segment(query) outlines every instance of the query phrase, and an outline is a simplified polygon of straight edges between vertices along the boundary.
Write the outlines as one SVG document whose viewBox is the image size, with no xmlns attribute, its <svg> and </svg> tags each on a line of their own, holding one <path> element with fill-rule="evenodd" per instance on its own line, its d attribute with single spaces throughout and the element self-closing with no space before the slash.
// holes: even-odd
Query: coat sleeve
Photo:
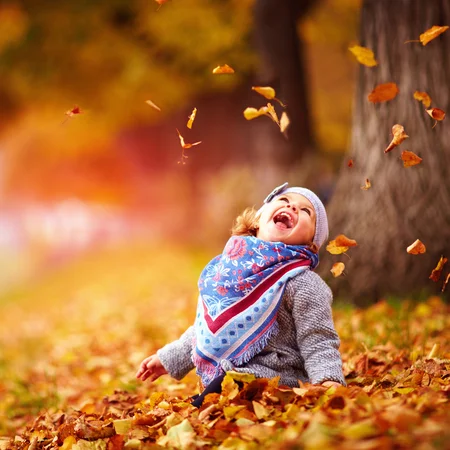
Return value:
<svg viewBox="0 0 450 450">
<path fill-rule="evenodd" d="M 342 362 L 339 350 L 340 341 L 334 326 L 331 307 L 332 299 L 332 292 L 326 283 L 314 272 L 308 271 L 293 279 L 287 288 L 289 296 L 292 300 L 292 313 L 295 325 L 297 344 L 305 365 L 305 369 L 311 382 L 316 384 L 329 380 L 346 385 L 342 369 Z"/>
<path fill-rule="evenodd" d="M 162 364 L 167 371 L 169 375 L 178 380 L 181 380 L 190 371 L 195 367 L 192 361 L 192 357 L 195 334 L 194 327 L 192 326 L 185 331 L 179 339 L 166 345 L 157 351 L 157 354 Z"/>
</svg>

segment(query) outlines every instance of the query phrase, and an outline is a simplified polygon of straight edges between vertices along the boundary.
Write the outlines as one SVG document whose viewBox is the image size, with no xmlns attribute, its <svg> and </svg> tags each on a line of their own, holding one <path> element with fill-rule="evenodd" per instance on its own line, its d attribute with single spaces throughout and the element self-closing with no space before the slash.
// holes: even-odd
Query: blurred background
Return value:
<svg viewBox="0 0 450 450">
<path fill-rule="evenodd" d="M 171 0 L 164 2 L 133 0 L 114 0 L 90 2 L 10 1 L 0 3 L 0 293 L 101 248 L 140 241 L 188 243 L 214 252 L 222 247 L 236 214 L 248 205 L 257 205 L 274 186 L 288 180 L 317 190 L 325 201 L 329 198 L 337 171 L 349 143 L 354 83 L 358 64 L 347 48 L 357 41 L 361 0 L 288 1 L 282 6 L 270 1 L 240 0 Z M 286 106 L 292 123 L 284 135 L 267 116 L 247 122 L 242 114 L 245 107 L 263 107 L 268 101 L 251 90 L 251 86 L 272 86 Z M 226 63 L 236 70 L 233 75 L 214 75 L 211 70 Z M 189 159 L 183 159 L 177 128 L 187 143 L 202 142 L 184 152 Z M 193 107 L 198 111 L 191 130 L 185 126 Z M 161 108 L 161 112 L 147 104 L 148 99 Z M 67 114 L 78 107 L 81 114 Z M 279 115 L 283 108 L 275 102 Z"/>
</svg>

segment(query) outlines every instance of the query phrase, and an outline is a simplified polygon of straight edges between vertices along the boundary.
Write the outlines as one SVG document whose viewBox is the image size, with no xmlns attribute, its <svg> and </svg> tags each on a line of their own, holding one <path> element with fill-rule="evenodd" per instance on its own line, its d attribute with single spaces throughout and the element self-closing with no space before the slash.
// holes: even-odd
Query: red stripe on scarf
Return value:
<svg viewBox="0 0 450 450">
<path fill-rule="evenodd" d="M 216 333 L 221 327 L 234 317 L 253 305 L 267 290 L 289 271 L 298 267 L 310 265 L 310 260 L 303 260 L 301 261 L 297 261 L 285 265 L 269 276 L 256 286 L 249 294 L 238 301 L 214 319 L 208 314 L 205 303 L 203 302 L 205 314 L 204 316 L 208 327 L 212 333 Z"/>
</svg>

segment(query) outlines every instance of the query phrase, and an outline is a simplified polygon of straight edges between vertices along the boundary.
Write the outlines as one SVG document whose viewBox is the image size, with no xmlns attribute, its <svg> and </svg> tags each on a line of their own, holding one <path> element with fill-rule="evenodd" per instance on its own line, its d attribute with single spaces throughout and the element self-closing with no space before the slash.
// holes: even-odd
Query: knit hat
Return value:
<svg viewBox="0 0 450 450">
<path fill-rule="evenodd" d="M 283 194 L 290 193 L 294 193 L 302 195 L 310 201 L 315 211 L 316 217 L 316 224 L 315 233 L 313 241 L 319 248 L 328 238 L 328 225 L 327 214 L 324 205 L 317 195 L 310 190 L 302 187 L 289 187 L 287 182 L 282 185 L 277 187 L 268 195 L 264 201 L 264 204 L 270 203 L 275 198 Z"/>
</svg>

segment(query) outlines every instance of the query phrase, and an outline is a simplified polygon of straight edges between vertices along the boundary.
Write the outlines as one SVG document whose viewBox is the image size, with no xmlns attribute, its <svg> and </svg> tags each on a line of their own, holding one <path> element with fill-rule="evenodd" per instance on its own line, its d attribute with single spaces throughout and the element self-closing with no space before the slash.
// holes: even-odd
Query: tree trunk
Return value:
<svg viewBox="0 0 450 450">
<path fill-rule="evenodd" d="M 280 99 L 287 104 L 287 113 L 290 119 L 290 125 L 287 130 L 288 144 L 276 152 L 275 158 L 282 166 L 287 167 L 299 162 L 300 158 L 313 150 L 314 146 L 310 116 L 307 86 L 307 66 L 305 62 L 303 43 L 298 35 L 297 28 L 298 21 L 306 15 L 316 0 L 256 0 L 254 8 L 255 36 L 256 44 L 261 60 L 260 78 L 263 83 L 271 85 L 276 89 Z M 272 150 L 280 146 L 269 137 L 267 143 Z"/>
<path fill-rule="evenodd" d="M 447 119 L 434 125 L 424 106 L 413 98 L 414 91 L 426 91 L 432 99 L 432 106 L 450 112 L 450 30 L 424 46 L 420 42 L 404 43 L 409 40 L 418 39 L 420 34 L 435 25 L 450 25 L 450 2 L 446 0 L 365 0 L 362 6 L 361 45 L 373 50 L 379 65 L 371 68 L 361 65 L 355 103 L 350 157 L 355 161 L 352 168 L 347 167 L 347 158 L 342 167 L 335 191 L 328 209 L 332 238 L 341 233 L 358 241 L 358 246 L 349 250 L 349 260 L 341 256 L 333 259 L 345 262 L 347 275 L 329 282 L 338 294 L 349 294 L 356 304 L 367 304 L 389 294 L 398 295 L 430 291 L 439 294 L 443 280 L 436 284 L 428 278 L 442 254 L 450 258 L 450 126 Z M 377 84 L 396 82 L 401 92 L 391 101 L 374 104 L 368 101 L 368 95 Z M 400 146 L 385 155 L 384 150 L 392 139 L 391 129 L 394 124 L 402 124 L 409 137 Z M 404 168 L 400 157 L 402 150 L 410 150 L 424 159 L 420 165 Z M 405 249 L 418 238 L 426 245 L 426 254 L 409 255 Z M 369 190 L 360 190 L 367 177 L 373 185 Z M 331 268 L 329 264 L 321 269 L 324 274 Z M 448 264 L 442 275 L 448 273 Z"/>
</svg>

